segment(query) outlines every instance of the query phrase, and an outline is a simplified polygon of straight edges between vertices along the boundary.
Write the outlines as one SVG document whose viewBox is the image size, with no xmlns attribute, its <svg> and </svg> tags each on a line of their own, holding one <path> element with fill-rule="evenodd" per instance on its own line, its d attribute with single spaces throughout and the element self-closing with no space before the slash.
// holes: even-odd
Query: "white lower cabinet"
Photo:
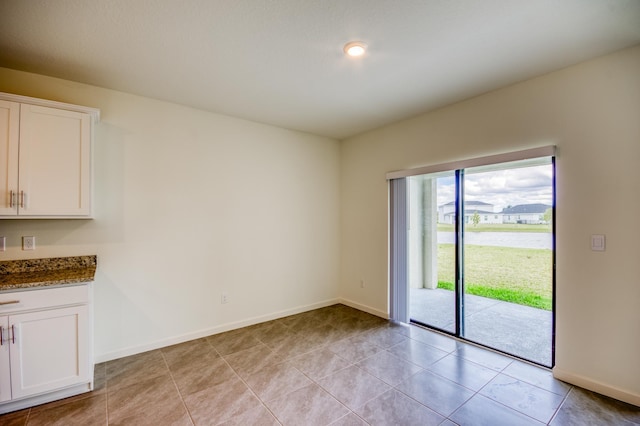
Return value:
<svg viewBox="0 0 640 426">
<path fill-rule="evenodd" d="M 10 359 L 8 335 L 7 331 L 8 329 L 8 316 L 0 316 L 0 334 L 2 337 L 2 343 L 0 346 L 0 403 L 11 400 L 11 378 Z"/>
<path fill-rule="evenodd" d="M 88 391 L 93 388 L 93 366 L 91 350 L 89 289 L 86 285 L 67 288 L 50 289 L 0 294 L 0 409 L 0 413 L 11 411 Z"/>
</svg>

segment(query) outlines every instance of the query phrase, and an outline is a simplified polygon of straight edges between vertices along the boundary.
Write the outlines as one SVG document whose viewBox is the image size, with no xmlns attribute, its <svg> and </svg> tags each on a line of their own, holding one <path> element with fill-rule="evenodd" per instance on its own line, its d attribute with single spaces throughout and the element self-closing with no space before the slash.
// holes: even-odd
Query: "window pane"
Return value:
<svg viewBox="0 0 640 426">
<path fill-rule="evenodd" d="M 507 168 L 504 164 L 491 167 L 465 169 L 464 194 L 464 296 L 465 317 L 464 338 L 546 365 L 551 365 L 552 319 L 552 233 L 551 214 L 553 195 L 552 164 L 537 165 L 510 163 Z"/>
<path fill-rule="evenodd" d="M 412 320 L 453 333 L 455 329 L 455 295 L 454 291 L 455 275 L 455 241 L 454 236 L 455 210 L 455 172 L 408 177 L 409 189 L 409 228 L 408 235 L 410 302 L 410 316 Z"/>
</svg>

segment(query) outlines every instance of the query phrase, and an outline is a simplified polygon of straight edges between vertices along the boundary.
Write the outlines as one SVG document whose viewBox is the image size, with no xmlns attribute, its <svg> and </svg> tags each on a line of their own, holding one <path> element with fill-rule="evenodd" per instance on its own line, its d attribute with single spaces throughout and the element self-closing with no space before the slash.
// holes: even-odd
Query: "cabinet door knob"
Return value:
<svg viewBox="0 0 640 426">
<path fill-rule="evenodd" d="M 9 207 L 12 208 L 14 207 L 14 195 L 15 195 L 13 190 L 10 190 L 9 197 Z"/>
<path fill-rule="evenodd" d="M 15 326 L 13 323 L 11 326 L 11 335 L 12 343 L 15 344 Z"/>
<path fill-rule="evenodd" d="M 4 343 L 4 327 L 0 326 L 0 345 L 1 347 Z"/>
<path fill-rule="evenodd" d="M 24 191 L 20 191 L 20 208 L 24 209 L 25 207 L 25 203 L 26 195 Z"/>
<path fill-rule="evenodd" d="M 21 302 L 18 300 L 11 300 L 7 301 L 0 301 L 0 305 L 4 305 L 17 304 Z"/>
</svg>

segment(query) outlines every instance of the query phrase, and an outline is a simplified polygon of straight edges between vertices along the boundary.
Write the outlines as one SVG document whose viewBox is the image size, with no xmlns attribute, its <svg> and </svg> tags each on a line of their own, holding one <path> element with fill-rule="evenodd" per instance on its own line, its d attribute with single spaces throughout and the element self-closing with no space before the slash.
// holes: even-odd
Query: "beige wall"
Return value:
<svg viewBox="0 0 640 426">
<path fill-rule="evenodd" d="M 341 148 L 341 292 L 345 299 L 384 313 L 388 312 L 387 223 L 388 190 L 385 172 L 554 144 L 557 148 L 557 305 L 556 376 L 640 405 L 640 219 L 640 174 L 640 46 L 626 50 L 493 92 L 402 122 L 343 141 Z M 590 234 L 607 234 L 606 252 L 591 252 Z M 366 280 L 365 288 L 360 287 L 360 279 Z"/>
<path fill-rule="evenodd" d="M 0 255 L 0 259 L 97 254 L 99 266 L 95 284 L 95 359 L 105 360 L 293 312 L 335 301 L 338 295 L 339 245 L 339 141 L 227 117 L 91 86 L 0 68 L 0 91 L 100 108 L 102 116 L 95 132 L 94 154 L 95 184 L 95 220 L 0 220 L 0 234 L 7 237 L 8 250 Z M 21 235 L 35 235 L 38 250 L 26 253 L 19 248 Z M 222 292 L 228 292 L 229 304 L 220 304 Z"/>
</svg>

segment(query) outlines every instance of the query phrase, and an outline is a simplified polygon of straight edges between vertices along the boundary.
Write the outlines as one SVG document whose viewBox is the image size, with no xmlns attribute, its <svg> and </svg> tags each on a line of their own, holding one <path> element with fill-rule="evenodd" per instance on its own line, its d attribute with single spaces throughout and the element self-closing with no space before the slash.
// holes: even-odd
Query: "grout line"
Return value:
<svg viewBox="0 0 640 426">
<path fill-rule="evenodd" d="M 399 392 L 414 401 L 446 419 L 451 419 L 399 390 L 398 387 L 401 384 L 392 385 L 363 369 L 357 363 L 381 353 L 385 352 L 401 361 L 417 366 L 421 370 L 415 374 L 427 371 L 437 375 L 445 380 L 449 381 L 459 386 L 466 387 L 446 377 L 440 375 L 428 367 L 423 367 L 411 361 L 400 357 L 390 352 L 390 349 L 396 345 L 384 347 L 375 343 L 368 342 L 381 350 L 375 354 L 367 357 L 355 362 L 332 352 L 337 357 L 344 360 L 349 364 L 346 368 L 353 366 L 379 380 L 390 388 L 386 391 L 370 399 L 362 404 L 362 407 L 372 400 L 392 390 Z M 327 349 L 331 345 L 351 339 L 361 337 L 366 338 L 366 333 L 379 329 L 384 329 L 381 327 L 374 327 L 363 330 L 356 330 L 351 334 L 341 339 L 326 341 L 310 350 L 282 360 L 279 364 L 287 364 L 306 377 L 310 382 L 307 386 L 314 384 L 324 391 L 341 405 L 345 407 L 348 411 L 342 418 L 348 416 L 352 413 L 356 416 L 364 421 L 355 411 L 351 409 L 322 386 L 314 379 L 293 365 L 292 361 L 295 359 L 311 353 Z M 235 375 L 246 387 L 249 391 L 272 416 L 279 423 L 281 423 L 276 416 L 248 384 L 244 378 L 239 374 L 239 371 L 231 366 L 225 356 L 222 356 L 212 343 L 205 338 L 206 342 L 224 363 L 233 371 Z M 480 392 L 483 388 L 506 369 L 513 361 L 509 362 L 504 368 L 498 371 L 484 366 L 468 359 L 462 358 L 466 362 L 470 363 L 494 372 L 496 375 L 477 391 L 469 390 L 474 393 L 456 409 L 452 414 L 457 411 Z M 410 341 L 414 341 L 443 352 L 444 356 L 431 363 L 432 366 L 449 355 L 457 356 L 457 348 L 450 351 L 445 350 L 413 338 L 403 333 L 402 330 L 397 330 L 398 335 L 405 337 Z M 174 375 L 168 365 L 165 354 L 161 351 L 162 356 L 173 383 L 180 396 L 183 405 L 193 425 L 195 423 L 187 407 L 181 392 L 176 383 Z M 275 353 L 278 353 L 257 336 L 257 334 L 252 332 L 255 338 L 269 350 Z M 282 325 L 298 336 L 304 336 L 304 333 L 294 331 L 291 327 L 281 322 Z M 317 380 L 321 380 L 344 369 L 339 369 Z M 501 353 L 497 353 L 500 357 L 511 358 Z M 452 340 L 457 340 L 449 335 L 442 335 Z M 416 375 L 414 374 L 409 377 L 405 378 L 401 383 Z M 520 412 L 509 407 L 504 406 L 508 409 L 520 413 Z M 475 346 L 466 342 L 461 342 L 466 345 Z M 328 325 L 336 321 L 327 321 Z M 503 405 L 499 402 L 491 399 L 493 401 Z M 105 378 L 105 389 L 107 385 Z M 295 388 L 292 392 L 299 390 Z"/>
<path fill-rule="evenodd" d="M 164 362 L 170 377 L 179 396 L 182 404 L 190 420 L 191 424 L 195 426 L 195 423 L 193 419 L 190 411 L 186 405 L 184 398 L 175 380 L 173 373 L 170 368 L 166 359 L 164 352 L 160 348 L 160 353 Z"/>
<path fill-rule="evenodd" d="M 570 388 L 564 395 L 563 395 L 537 385 L 537 384 L 532 383 L 525 379 L 520 378 L 513 375 L 505 372 L 504 371 L 499 373 L 519 381 L 527 384 L 536 388 L 550 393 L 559 396 L 563 396 L 563 402 L 569 392 L 573 386 L 565 382 L 561 382 L 563 383 L 571 387 Z M 552 377 L 555 380 L 559 380 Z"/>
<path fill-rule="evenodd" d="M 266 404 L 255 392 L 249 385 L 243 377 L 239 374 L 238 370 L 231 366 L 225 357 L 219 353 L 215 347 L 207 340 L 207 342 L 216 352 L 229 368 L 233 371 L 236 376 L 246 387 L 249 391 L 271 415 L 275 420 L 278 424 L 282 425 L 282 423 L 272 411 Z M 270 351 L 275 353 L 268 345 L 256 337 L 256 341 L 257 340 L 266 347 Z M 281 363 L 277 363 L 272 365 L 277 365 Z M 230 418 L 226 420 L 232 419 L 233 417 Z M 226 355 L 232 355 L 231 353 Z"/>
<path fill-rule="evenodd" d="M 347 416 L 352 413 L 364 421 L 360 416 L 320 385 L 317 381 L 310 377 L 294 365 L 291 363 L 295 359 L 307 355 L 316 351 L 327 349 L 330 345 L 340 341 L 349 339 L 353 337 L 362 335 L 364 333 L 373 329 L 362 330 L 342 339 L 339 339 L 335 341 L 327 341 L 308 351 L 285 359 L 281 362 L 273 365 L 287 364 L 307 378 L 311 383 L 287 393 L 289 394 L 312 384 L 317 386 L 329 395 L 333 399 L 346 408 L 349 411 L 342 418 Z M 223 358 L 224 360 L 250 391 L 272 415 L 277 421 L 281 424 L 277 417 L 266 404 L 253 390 L 231 365 Z M 254 335 L 255 338 L 272 352 L 278 353 L 258 337 Z M 286 327 L 293 333 L 298 336 L 304 336 L 304 333 L 295 331 L 289 326 L 282 324 Z M 351 360 L 345 360 L 351 364 L 347 368 L 355 365 Z M 344 359 L 337 354 L 333 354 L 339 358 Z M 327 325 L 331 322 L 327 321 Z"/>
<path fill-rule="evenodd" d="M 449 420 L 453 421 L 450 417 L 464 406 L 470 400 L 478 395 L 486 398 L 505 407 L 507 409 L 518 413 L 541 423 L 540 420 L 534 418 L 520 411 L 506 405 L 501 402 L 488 397 L 480 393 L 488 385 L 497 377 L 503 374 L 516 380 L 521 381 L 539 389 L 555 394 L 555 393 L 536 386 L 525 381 L 508 375 L 504 371 L 515 362 L 519 360 L 502 353 L 485 348 L 466 341 L 460 341 L 461 344 L 466 344 L 493 352 L 500 356 L 511 360 L 505 367 L 498 371 L 465 358 L 461 357 L 460 358 L 465 361 L 481 367 L 496 373 L 494 377 L 485 383 L 482 387 L 475 391 L 466 387 L 447 378 L 428 368 L 423 371 L 429 371 L 446 380 L 450 381 L 471 391 L 473 395 L 465 401 L 448 416 L 442 416 Z M 551 418 L 547 424 L 551 422 L 564 402 L 564 401 L 570 392 L 568 392 L 554 412 Z M 409 395 L 405 394 L 396 387 L 395 388 L 408 397 L 423 405 L 422 403 Z M 444 357 L 451 355 L 456 356 L 457 349 Z M 442 415 L 441 413 L 425 405 L 426 407 L 439 414 Z M 445 336 L 450 338 L 458 341 L 454 336 Z M 427 343 L 421 342 L 421 343 L 429 345 Z M 438 362 L 439 360 L 432 364 L 432 365 Z"/>
<path fill-rule="evenodd" d="M 310 380 L 310 381 L 321 389 L 340 404 L 346 408 L 349 412 L 343 416 L 337 419 L 332 422 L 333 423 L 348 416 L 348 415 L 352 413 L 363 420 L 357 413 L 340 400 L 328 390 L 317 381 L 298 368 L 294 366 L 298 371 Z M 341 368 L 329 374 L 318 379 L 318 380 L 322 380 L 332 375 L 336 374 L 349 368 L 353 366 L 359 368 L 355 364 L 351 362 L 347 367 Z M 321 350 L 325 349 L 323 346 L 315 350 Z M 344 359 L 335 354 L 334 355 L 341 359 Z M 361 405 L 365 405 L 370 401 L 368 401 Z M 351 361 L 345 360 L 349 363 Z M 369 423 L 365 421 L 367 424 Z"/>
<path fill-rule="evenodd" d="M 107 426 L 109 425 L 109 399 L 108 384 L 107 363 L 109 362 L 104 362 L 103 368 L 104 370 L 104 381 L 105 403 L 105 411 L 106 417 L 105 421 Z M 95 384 L 95 376 L 94 378 L 94 386 Z M 95 365 L 94 364 L 94 369 L 95 369 Z"/>
<path fill-rule="evenodd" d="M 260 403 L 272 416 L 281 426 L 282 424 L 278 418 L 266 404 L 266 402 L 261 399 L 238 372 L 237 370 L 232 367 L 224 357 L 222 357 L 223 361 L 227 364 L 227 366 L 233 370 L 237 377 L 246 387 L 249 391 Z M 234 417 L 231 417 L 229 420 Z M 278 364 L 273 364 L 276 365 Z"/>
<path fill-rule="evenodd" d="M 477 394 L 492 401 L 497 404 L 501 405 L 509 410 L 517 413 L 534 420 L 542 424 L 549 424 L 550 420 L 546 423 L 527 414 L 521 411 L 514 408 L 510 407 L 502 402 L 489 397 L 489 396 L 481 394 L 480 392 L 493 381 L 497 377 L 503 373 L 499 373 L 499 374 L 486 384 L 479 390 L 478 389 Z M 551 418 L 553 418 L 553 414 Z M 515 379 L 518 380 L 520 379 Z"/>
<path fill-rule="evenodd" d="M 439 415 L 447 420 L 453 421 L 450 417 L 476 395 L 480 391 L 476 391 L 465 386 L 439 374 L 428 367 L 424 367 L 420 365 L 416 364 L 406 359 L 405 361 L 415 364 L 423 370 L 412 375 L 392 388 L 421 405 Z M 468 398 L 458 407 L 451 413 L 447 415 L 425 404 L 414 397 L 404 392 L 397 387 L 419 374 L 423 373 L 425 372 L 433 374 L 444 380 L 468 390 L 473 394 Z M 442 359 L 453 354 L 448 352 L 447 354 L 430 364 L 432 366 Z M 426 344 L 428 346 L 433 347 L 433 346 Z M 418 341 L 415 342 L 424 343 Z M 489 382 L 494 379 L 492 378 Z M 497 374 L 501 374 L 496 372 Z"/>
<path fill-rule="evenodd" d="M 560 410 L 569 396 L 574 390 L 574 386 L 570 384 L 570 388 L 557 408 L 554 412 L 549 421 L 547 424 L 551 424 L 553 421 L 557 416 Z"/>
</svg>

